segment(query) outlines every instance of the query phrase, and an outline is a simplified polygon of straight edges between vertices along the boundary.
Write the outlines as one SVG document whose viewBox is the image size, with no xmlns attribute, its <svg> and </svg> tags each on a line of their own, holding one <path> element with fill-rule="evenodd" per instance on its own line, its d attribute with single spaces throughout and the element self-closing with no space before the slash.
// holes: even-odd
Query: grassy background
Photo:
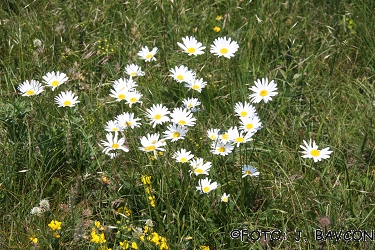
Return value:
<svg viewBox="0 0 375 250">
<path fill-rule="evenodd" d="M 116 249 L 120 240 L 140 241 L 124 228 L 131 225 L 142 227 L 146 218 L 154 221 L 154 230 L 167 239 L 170 249 L 198 249 L 203 245 L 216 249 L 281 249 L 374 249 L 374 242 L 314 241 L 314 229 L 324 229 L 323 216 L 330 220 L 327 230 L 375 230 L 374 217 L 375 138 L 374 125 L 374 84 L 375 60 L 374 55 L 375 3 L 367 0 L 323 1 L 207 1 L 159 0 L 141 1 L 89 1 L 5 0 L 0 3 L 0 155 L 0 215 L 0 246 L 4 249 L 40 248 L 83 249 L 98 248 L 84 235 L 89 235 L 93 221 L 100 221 L 105 227 L 107 246 Z M 226 129 L 238 124 L 233 111 L 235 102 L 246 100 L 255 79 L 265 77 L 277 81 L 279 94 L 268 104 L 255 104 L 264 128 L 254 136 L 255 140 L 226 157 L 213 156 L 209 151 L 209 141 L 204 132 L 210 128 Z M 157 102 L 172 108 L 180 105 L 183 97 L 198 97 L 203 105 L 201 112 L 195 114 L 198 120 L 183 142 L 168 144 L 164 155 L 155 160 L 137 149 L 140 137 L 146 134 L 163 131 L 162 127 L 152 128 L 143 117 L 144 110 Z M 143 119 L 143 127 L 125 133 L 132 151 L 112 160 L 102 154 L 98 142 L 105 137 L 104 124 L 119 114 L 130 110 Z M 187 166 L 176 164 L 170 156 L 182 147 L 214 164 L 209 177 L 223 186 L 206 196 L 196 192 L 197 178 L 189 178 Z M 143 97 L 143 104 L 130 108 L 122 103 L 113 102 L 109 96 L 111 82 L 125 76 L 124 67 L 132 62 L 140 65 L 146 74 L 136 79 Z M 177 42 L 191 34 L 208 47 L 216 37 L 227 36 L 238 42 L 240 47 L 234 59 L 217 58 L 208 52 L 199 57 L 190 57 L 180 52 Z M 17 85 L 29 79 L 41 80 L 42 76 L 53 70 L 67 73 L 70 81 L 53 92 L 49 90 L 36 97 L 26 98 L 17 93 Z M 183 64 L 194 70 L 209 83 L 201 94 L 188 91 L 169 77 L 169 69 Z M 278 229 L 288 234 L 288 240 L 269 242 L 245 242 L 230 239 L 229 232 L 236 228 L 267 230 Z M 310 138 L 315 139 L 320 147 L 329 146 L 333 152 L 330 159 L 316 164 L 301 157 L 299 145 Z M 57 107 L 52 99 L 58 92 L 69 89 L 78 94 L 80 103 L 69 111 Z M 145 45 L 159 48 L 156 62 L 146 63 L 138 59 L 137 52 Z M 151 207 L 141 181 L 141 175 L 151 175 L 153 194 L 156 198 L 156 207 Z M 30 216 L 30 210 L 44 198 L 49 198 L 52 209 L 41 217 Z M 241 166 L 252 163 L 261 173 L 259 178 L 241 178 Z M 63 222 L 60 239 L 54 240 L 47 225 L 53 218 Z M 132 210 L 129 222 L 114 212 L 123 205 Z M 307 241 L 297 242 L 293 241 L 294 230 L 303 230 Z M 220 203 L 220 194 L 231 193 L 229 203 Z M 39 246 L 34 246 L 28 239 L 33 236 L 39 237 Z M 33 46 L 34 39 L 42 40 L 42 46 Z M 111 182 L 105 185 L 101 177 L 106 176 Z M 215 26 L 222 28 L 218 34 L 212 30 Z M 222 14 L 223 20 L 214 20 Z"/>
</svg>

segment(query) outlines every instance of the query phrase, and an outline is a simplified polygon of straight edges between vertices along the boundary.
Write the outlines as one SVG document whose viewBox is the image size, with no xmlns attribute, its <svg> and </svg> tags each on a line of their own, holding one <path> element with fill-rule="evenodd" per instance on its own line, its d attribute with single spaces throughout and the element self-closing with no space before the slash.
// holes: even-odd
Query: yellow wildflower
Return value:
<svg viewBox="0 0 375 250">
<path fill-rule="evenodd" d="M 63 223 L 56 220 L 52 220 L 48 225 L 53 231 L 57 230 L 61 230 L 61 224 Z"/>
<path fill-rule="evenodd" d="M 142 176 L 141 178 L 142 182 L 144 185 L 149 184 L 150 186 L 151 182 L 151 176 L 149 176 L 145 175 L 147 176 Z"/>
<path fill-rule="evenodd" d="M 30 237 L 30 239 L 33 244 L 37 244 L 38 242 L 38 238 L 34 237 Z"/>
<path fill-rule="evenodd" d="M 217 15 L 215 19 L 218 21 L 222 19 L 224 17 L 222 15 L 218 15 L 218 17 Z"/>
<path fill-rule="evenodd" d="M 151 206 L 154 207 L 156 206 L 155 201 L 155 196 L 149 196 L 148 198 L 150 201 Z"/>
<path fill-rule="evenodd" d="M 212 29 L 216 32 L 220 32 L 221 28 L 220 30 L 220 27 L 216 26 Z"/>
</svg>

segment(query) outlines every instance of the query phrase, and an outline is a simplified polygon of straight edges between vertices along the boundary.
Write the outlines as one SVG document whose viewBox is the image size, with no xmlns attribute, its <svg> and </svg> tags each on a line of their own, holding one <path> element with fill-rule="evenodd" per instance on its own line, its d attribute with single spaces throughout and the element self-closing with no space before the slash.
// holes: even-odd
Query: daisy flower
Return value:
<svg viewBox="0 0 375 250">
<path fill-rule="evenodd" d="M 258 116 L 254 116 L 250 117 L 240 117 L 240 122 L 241 124 L 240 129 L 246 131 L 247 133 L 254 134 L 259 130 L 261 129 L 262 125 Z"/>
<path fill-rule="evenodd" d="M 249 165 L 245 165 L 244 167 L 243 165 L 242 171 L 242 175 L 243 173 L 242 178 L 243 178 L 247 176 L 255 176 L 255 177 L 259 175 L 260 174 L 257 170 L 257 169 Z"/>
<path fill-rule="evenodd" d="M 235 104 L 235 108 L 234 110 L 236 114 L 236 116 L 243 117 L 241 118 L 247 117 L 251 117 L 257 115 L 255 107 L 251 104 L 250 104 L 245 101 L 245 103 L 243 103 L 239 102 Z"/>
<path fill-rule="evenodd" d="M 251 102 L 259 103 L 260 101 L 264 100 L 265 104 L 266 103 L 271 100 L 272 100 L 272 97 L 277 95 L 277 83 L 276 85 L 272 79 L 272 81 L 268 83 L 268 79 L 266 78 L 261 78 L 263 79 L 258 79 L 254 82 L 256 86 L 252 86 L 252 87 L 248 89 L 254 92 L 254 93 L 248 96 L 250 100 L 251 98 Z"/>
<path fill-rule="evenodd" d="M 211 147 L 211 151 L 213 154 L 220 155 L 224 156 L 229 154 L 230 153 L 231 153 L 234 148 L 234 146 L 232 144 L 228 143 L 224 143 L 216 141 L 217 142 L 212 142 Z"/>
<path fill-rule="evenodd" d="M 118 90 L 122 90 L 127 92 L 131 91 L 135 91 L 135 89 L 138 85 L 137 84 L 132 78 L 128 79 L 124 78 L 122 78 L 115 80 L 113 83 L 113 89 Z"/>
<path fill-rule="evenodd" d="M 122 131 L 122 130 L 117 121 L 113 120 L 109 120 L 111 121 L 107 121 L 105 128 L 106 131 L 109 132 L 115 132 Z"/>
<path fill-rule="evenodd" d="M 130 92 L 127 90 L 118 88 L 114 88 L 109 91 L 111 92 L 110 95 L 111 97 L 116 98 L 116 101 L 119 102 L 123 100 L 128 96 L 126 95 Z"/>
<path fill-rule="evenodd" d="M 186 66 L 182 65 L 178 67 L 176 65 L 175 68 L 170 70 L 171 74 L 169 76 L 173 77 L 177 82 L 187 82 L 195 78 L 195 73 L 187 68 Z"/>
<path fill-rule="evenodd" d="M 151 108 L 147 109 L 146 110 L 146 115 L 150 120 L 150 121 L 153 125 L 154 128 L 157 124 L 161 124 L 165 122 L 167 122 L 171 119 L 167 116 L 170 112 L 167 110 L 169 109 L 161 104 L 154 104 Z"/>
<path fill-rule="evenodd" d="M 141 51 L 139 51 L 137 55 L 141 57 L 141 59 L 145 60 L 146 62 L 150 62 L 151 60 L 156 61 L 156 58 L 154 57 L 158 50 L 155 46 L 152 50 L 152 51 L 149 50 L 147 46 L 146 46 L 142 48 L 141 47 Z"/>
<path fill-rule="evenodd" d="M 118 134 L 116 131 L 114 135 L 111 133 L 107 133 L 106 137 L 107 139 L 107 141 L 101 140 L 101 144 L 105 147 L 103 150 L 103 152 L 107 154 L 114 150 L 124 150 L 122 151 L 127 152 L 130 150 L 124 145 L 123 145 L 125 142 L 125 138 L 118 139 Z"/>
<path fill-rule="evenodd" d="M 128 92 L 125 98 L 126 102 L 127 105 L 128 103 L 130 108 L 131 108 L 133 104 L 137 103 L 141 103 L 143 102 L 138 100 L 143 96 L 140 92 L 136 91 L 130 91 L 132 92 Z"/>
<path fill-rule="evenodd" d="M 188 110 L 181 108 L 175 108 L 170 115 L 171 117 L 171 122 L 178 124 L 182 126 L 194 126 L 195 124 L 196 118 L 194 118 L 192 113 Z"/>
<path fill-rule="evenodd" d="M 218 139 L 219 135 L 219 133 L 220 129 L 210 129 L 208 130 L 207 131 L 207 136 L 212 140 L 216 141 Z"/>
<path fill-rule="evenodd" d="M 196 158 L 198 159 L 193 159 L 190 161 L 190 165 L 192 168 L 192 170 L 189 170 L 191 176 L 192 172 L 193 173 L 197 176 L 202 174 L 207 175 L 209 175 L 209 173 L 208 173 L 213 163 L 209 162 L 204 163 L 204 159 L 202 158 Z"/>
<path fill-rule="evenodd" d="M 224 202 L 228 202 L 229 196 L 230 198 L 230 194 L 228 194 L 224 193 L 221 197 L 221 201 Z"/>
<path fill-rule="evenodd" d="M 44 91 L 44 86 L 42 86 L 39 82 L 35 80 L 31 80 L 30 82 L 27 80 L 18 86 L 18 90 L 22 93 L 22 96 L 30 96 L 37 95 Z"/>
<path fill-rule="evenodd" d="M 190 36 L 191 37 L 186 36 L 185 38 L 182 38 L 183 42 L 183 44 L 182 44 L 178 42 L 177 43 L 182 50 L 190 56 L 193 55 L 199 55 L 204 54 L 204 51 L 203 51 L 206 47 L 201 45 L 203 44 L 199 42 L 194 37 Z"/>
<path fill-rule="evenodd" d="M 44 76 L 42 77 L 47 86 L 48 86 L 52 87 L 52 91 L 56 90 L 54 89 L 68 80 L 68 78 L 65 73 L 60 73 L 58 70 L 57 72 L 51 71 L 53 72 L 49 72 Z"/>
<path fill-rule="evenodd" d="M 233 57 L 235 52 L 237 51 L 239 47 L 236 41 L 231 41 L 231 38 L 227 39 L 226 37 L 222 38 L 223 37 L 218 37 L 218 38 L 214 40 L 213 44 L 211 46 L 210 52 L 219 57 L 222 56 L 229 58 Z"/>
<path fill-rule="evenodd" d="M 115 119 L 117 123 L 121 130 L 125 129 L 129 127 L 133 129 L 133 128 L 138 127 L 142 124 L 137 121 L 139 121 L 142 119 L 138 118 L 134 118 L 134 113 L 132 113 L 124 112 L 116 117 Z"/>
<path fill-rule="evenodd" d="M 55 98 L 55 103 L 60 107 L 74 107 L 75 105 L 76 104 L 80 102 L 79 100 L 78 102 L 78 97 L 74 95 L 75 94 L 71 91 L 65 91 L 67 92 L 62 92 L 57 96 Z"/>
<path fill-rule="evenodd" d="M 182 101 L 184 106 L 185 107 L 189 110 L 191 110 L 196 109 L 194 108 L 198 106 L 202 103 L 196 98 L 187 98 Z"/>
<path fill-rule="evenodd" d="M 215 182 L 211 183 L 211 180 L 207 178 L 206 178 L 198 181 L 198 185 L 200 185 L 196 187 L 197 191 L 200 191 L 200 193 L 204 193 L 206 194 L 213 190 L 217 188 L 218 186 L 217 182 Z"/>
<path fill-rule="evenodd" d="M 184 86 L 191 89 L 198 91 L 200 94 L 202 90 L 207 84 L 206 82 L 204 82 L 202 78 L 198 79 L 197 78 L 194 78 L 190 79 L 190 80 L 186 82 Z"/>
<path fill-rule="evenodd" d="M 220 134 L 218 135 L 220 142 L 222 142 L 224 144 L 229 142 L 233 139 L 229 136 L 228 132 L 222 131 L 220 129 L 218 133 Z"/>
<path fill-rule="evenodd" d="M 125 71 L 127 75 L 128 74 L 131 77 L 140 76 L 144 76 L 145 73 L 144 73 L 138 65 L 134 64 L 130 64 L 125 67 Z"/>
<path fill-rule="evenodd" d="M 245 143 L 252 140 L 251 136 L 253 135 L 249 133 L 245 133 L 245 131 L 238 131 L 237 127 L 233 127 L 235 128 L 231 128 L 228 130 L 228 134 L 230 139 L 237 147 L 241 144 Z"/>
<path fill-rule="evenodd" d="M 141 139 L 141 141 L 142 147 L 139 147 L 139 150 L 147 152 L 151 152 L 151 151 L 155 153 L 157 149 L 158 150 L 161 151 L 165 151 L 165 149 L 161 147 L 165 145 L 164 144 L 163 142 L 159 140 L 159 136 L 161 136 L 157 133 L 153 134 L 149 134 L 148 132 L 147 136 L 143 136 Z"/>
<path fill-rule="evenodd" d="M 310 139 L 309 144 L 304 140 L 303 141 L 303 142 L 305 146 L 301 145 L 300 146 L 304 151 L 300 152 L 304 154 L 302 157 L 305 158 L 313 158 L 315 163 L 316 162 L 323 160 L 321 159 L 326 159 L 330 158 L 330 154 L 334 151 L 329 151 L 329 147 L 325 148 L 321 150 L 318 150 L 318 147 L 315 142 Z"/>
<path fill-rule="evenodd" d="M 195 156 L 189 151 L 184 150 L 186 149 L 181 149 L 181 150 L 174 153 L 172 157 L 173 158 L 177 161 L 175 162 L 183 162 L 181 163 L 187 162 Z"/>
<path fill-rule="evenodd" d="M 163 132 L 164 136 L 164 139 L 169 139 L 173 142 L 178 140 L 180 139 L 184 139 L 185 136 L 188 131 L 187 127 L 185 126 L 181 126 L 176 124 L 172 124 L 168 126 L 167 131 Z"/>
</svg>

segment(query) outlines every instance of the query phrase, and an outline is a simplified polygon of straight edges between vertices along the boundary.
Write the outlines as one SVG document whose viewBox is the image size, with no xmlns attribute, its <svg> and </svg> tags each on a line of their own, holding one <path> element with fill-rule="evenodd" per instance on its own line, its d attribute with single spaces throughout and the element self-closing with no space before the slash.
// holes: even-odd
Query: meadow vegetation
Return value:
<svg viewBox="0 0 375 250">
<path fill-rule="evenodd" d="M 206 0 L 65 0 L 4 0 L 0 5 L 0 249 L 330 249 L 374 249 L 374 240 L 314 240 L 315 229 L 338 231 L 343 230 L 375 230 L 375 125 L 375 37 L 375 2 L 370 0 L 316 1 Z M 161 139 L 170 123 L 152 124 L 145 114 L 155 104 L 161 104 L 171 111 L 182 107 L 184 98 L 197 98 L 201 104 L 191 113 L 196 120 L 194 126 L 189 126 L 185 137 L 177 141 L 165 140 L 158 145 L 166 151 L 145 152 L 140 149 L 142 136 L 159 133 Z M 263 127 L 251 135 L 252 140 L 236 147 L 226 156 L 211 153 L 212 141 L 207 134 L 208 129 L 218 129 L 217 137 L 241 123 L 234 109 L 237 102 L 253 104 Z M 117 155 L 105 155 L 103 142 L 107 139 L 106 123 L 124 112 L 133 113 L 139 120 L 140 126 L 117 132 L 118 138 L 127 138 L 123 145 L 129 151 L 112 149 Z M 145 74 L 133 77 L 140 99 L 131 105 L 110 96 L 114 81 L 122 78 L 129 79 L 124 67 L 132 63 L 138 65 Z M 25 81 L 37 80 L 44 85 L 43 76 L 52 71 L 65 73 L 69 80 L 52 91 L 50 86 L 36 96 L 23 96 L 18 87 Z M 171 70 L 182 64 L 208 83 L 200 92 L 186 87 L 171 76 Z M 256 80 L 265 78 L 277 84 L 277 94 L 268 102 L 251 103 L 249 96 Z M 234 229 L 261 230 L 281 230 L 286 240 L 252 240 L 248 237 L 232 239 Z M 188 162 L 176 162 L 176 153 L 183 149 L 207 162 L 212 164 L 208 175 L 196 175 Z M 238 43 L 238 49 L 230 59 L 210 53 L 210 47 L 217 37 L 226 37 Z M 316 162 L 310 158 L 304 158 L 300 145 L 313 139 L 321 149 L 329 147 L 330 157 Z M 202 55 L 187 55 L 178 44 L 187 36 L 193 36 L 206 47 Z M 73 92 L 80 102 L 70 107 L 59 107 L 55 101 L 56 96 L 65 91 Z M 145 46 L 158 49 L 153 60 L 145 61 L 137 54 Z M 219 184 L 207 193 L 196 189 L 205 177 Z M 257 169 L 259 176 L 243 176 L 243 168 L 247 164 Z M 303 240 L 295 241 L 296 230 L 303 230 Z M 222 201 L 223 193 L 231 195 Z"/>
</svg>

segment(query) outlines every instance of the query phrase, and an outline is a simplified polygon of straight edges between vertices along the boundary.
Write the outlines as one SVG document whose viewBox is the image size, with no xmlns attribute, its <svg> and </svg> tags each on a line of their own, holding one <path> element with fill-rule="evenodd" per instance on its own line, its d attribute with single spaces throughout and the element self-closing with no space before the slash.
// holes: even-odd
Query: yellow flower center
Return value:
<svg viewBox="0 0 375 250">
<path fill-rule="evenodd" d="M 163 117 L 159 114 L 156 114 L 154 117 L 155 120 L 158 120 L 162 118 Z"/>
<path fill-rule="evenodd" d="M 226 48 L 222 48 L 221 50 L 220 48 L 220 53 L 223 54 L 224 54 L 228 53 L 228 49 Z"/>
<path fill-rule="evenodd" d="M 252 123 L 250 123 L 246 125 L 246 129 L 252 129 L 254 127 Z"/>
<path fill-rule="evenodd" d="M 246 173 L 246 175 L 251 175 L 252 173 L 252 172 L 248 170 L 244 173 Z"/>
<path fill-rule="evenodd" d="M 179 160 L 182 162 L 186 162 L 188 160 L 184 157 Z"/>
<path fill-rule="evenodd" d="M 239 137 L 234 140 L 237 142 L 244 142 L 244 138 L 243 137 Z"/>
<path fill-rule="evenodd" d="M 137 98 L 136 97 L 132 97 L 131 99 L 130 97 L 130 102 L 133 103 L 137 101 Z"/>
<path fill-rule="evenodd" d="M 131 72 L 130 74 L 131 76 L 135 76 L 136 74 L 136 72 Z"/>
<path fill-rule="evenodd" d="M 245 111 L 241 111 L 240 113 L 241 117 L 245 117 L 247 114 L 247 112 Z"/>
<path fill-rule="evenodd" d="M 198 85 L 194 85 L 193 84 L 192 89 L 197 90 L 201 87 Z"/>
<path fill-rule="evenodd" d="M 72 104 L 71 101 L 67 100 L 63 102 L 63 105 L 66 106 L 70 106 Z"/>
<path fill-rule="evenodd" d="M 115 143 L 112 145 L 112 148 L 117 149 L 119 148 L 119 144 Z"/>
<path fill-rule="evenodd" d="M 126 96 L 125 95 L 121 93 L 121 94 L 118 95 L 118 99 L 122 100 L 123 98 L 124 100 Z"/>
<path fill-rule="evenodd" d="M 210 187 L 204 187 L 203 190 L 204 193 L 206 193 L 210 191 Z"/>
<path fill-rule="evenodd" d="M 189 53 L 193 53 L 197 50 L 194 48 L 188 48 L 187 51 Z"/>
<path fill-rule="evenodd" d="M 35 93 L 35 91 L 33 90 L 29 90 L 25 93 L 29 96 L 36 94 Z"/>
<path fill-rule="evenodd" d="M 186 121 L 182 120 L 181 120 L 177 123 L 180 125 L 186 125 Z"/>
<path fill-rule="evenodd" d="M 227 199 L 226 197 L 222 199 L 224 201 L 222 202 L 227 202 L 228 201 L 228 197 Z"/>
<path fill-rule="evenodd" d="M 184 78 L 184 76 L 182 75 L 178 75 L 175 77 L 179 80 L 183 80 Z"/>
<path fill-rule="evenodd" d="M 178 132 L 174 132 L 172 136 L 174 138 L 178 138 L 180 135 L 180 133 Z"/>
<path fill-rule="evenodd" d="M 223 134 L 222 137 L 222 139 L 227 140 L 229 137 L 229 135 L 227 134 Z"/>
<path fill-rule="evenodd" d="M 51 82 L 51 84 L 54 88 L 55 87 L 59 85 L 59 81 L 55 80 Z"/>
<path fill-rule="evenodd" d="M 112 131 L 116 131 L 115 132 L 119 130 L 117 129 L 119 128 L 116 127 L 112 128 Z"/>
<path fill-rule="evenodd" d="M 125 128 L 126 126 L 126 125 L 131 126 L 132 126 L 132 122 L 128 121 L 127 123 L 126 121 Z"/>
<path fill-rule="evenodd" d="M 216 135 L 212 135 L 211 134 L 210 139 L 215 140 L 217 139 Z"/>
<path fill-rule="evenodd" d="M 219 147 L 218 150 L 218 152 L 222 153 L 225 152 L 225 148 L 223 147 Z"/>
<path fill-rule="evenodd" d="M 151 54 L 146 55 L 146 58 L 149 59 L 153 57 L 154 56 L 150 53 Z"/>
<path fill-rule="evenodd" d="M 310 154 L 314 157 L 318 157 L 320 155 L 320 151 L 316 149 L 312 149 L 310 152 Z"/>
<path fill-rule="evenodd" d="M 264 90 L 260 91 L 260 96 L 264 97 L 264 96 L 268 95 L 268 91 L 267 90 Z"/>
<path fill-rule="evenodd" d="M 196 171 L 194 172 L 201 174 L 203 173 L 203 170 L 199 168 L 194 170 Z"/>
<path fill-rule="evenodd" d="M 150 145 L 150 146 L 145 147 L 145 151 L 151 151 L 155 150 L 156 147 L 154 145 Z"/>
</svg>

